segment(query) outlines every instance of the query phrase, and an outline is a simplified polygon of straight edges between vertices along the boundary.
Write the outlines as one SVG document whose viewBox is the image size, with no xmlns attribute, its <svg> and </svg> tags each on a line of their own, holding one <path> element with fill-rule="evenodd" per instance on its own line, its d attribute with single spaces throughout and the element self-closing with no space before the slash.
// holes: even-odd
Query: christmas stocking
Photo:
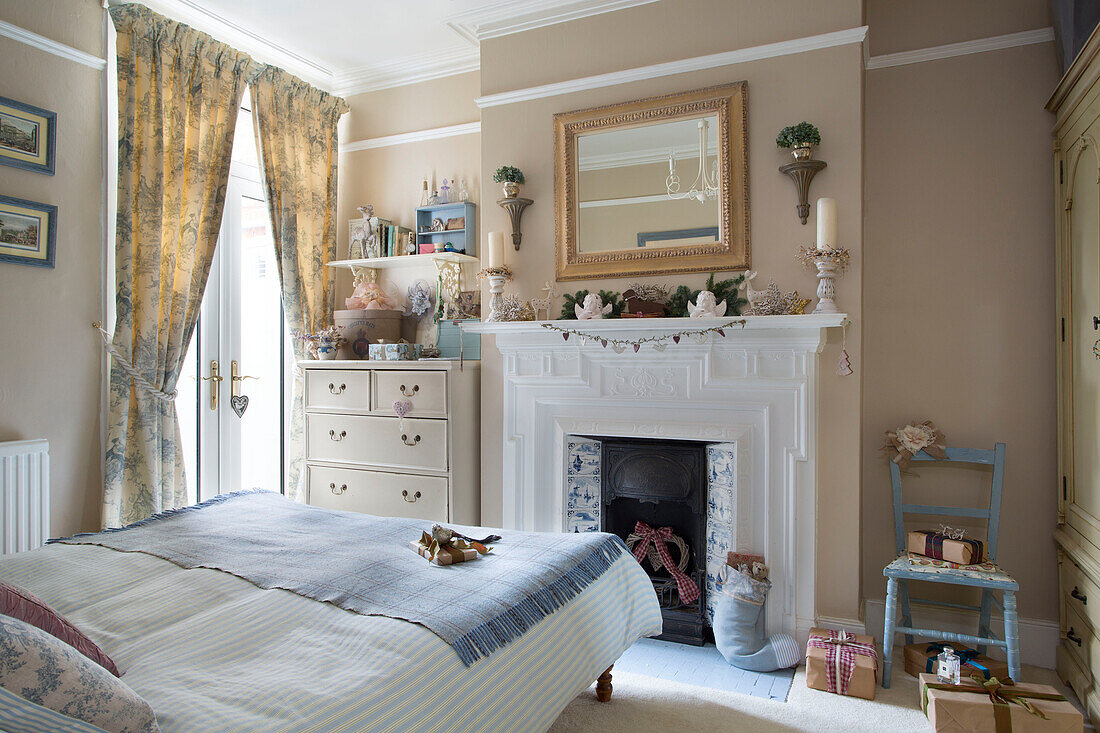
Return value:
<svg viewBox="0 0 1100 733">
<path fill-rule="evenodd" d="M 764 603 L 771 585 L 769 581 L 757 579 L 726 566 L 720 581 L 718 598 L 715 607 L 713 629 L 718 650 L 732 666 L 752 671 L 772 671 L 793 666 L 801 660 L 801 649 L 794 638 L 786 634 L 778 634 L 766 639 L 764 633 Z"/>
</svg>

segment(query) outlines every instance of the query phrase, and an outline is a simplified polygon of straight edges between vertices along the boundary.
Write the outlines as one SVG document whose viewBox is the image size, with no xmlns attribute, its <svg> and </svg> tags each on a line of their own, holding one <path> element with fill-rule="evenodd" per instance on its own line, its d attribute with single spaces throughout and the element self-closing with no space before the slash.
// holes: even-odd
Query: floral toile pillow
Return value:
<svg viewBox="0 0 1100 733">
<path fill-rule="evenodd" d="M 13 617 L 0 614 L 0 687 L 32 703 L 91 724 L 111 733 L 156 733 L 160 730 L 150 705 L 122 681 L 72 647 L 40 629 Z"/>
</svg>

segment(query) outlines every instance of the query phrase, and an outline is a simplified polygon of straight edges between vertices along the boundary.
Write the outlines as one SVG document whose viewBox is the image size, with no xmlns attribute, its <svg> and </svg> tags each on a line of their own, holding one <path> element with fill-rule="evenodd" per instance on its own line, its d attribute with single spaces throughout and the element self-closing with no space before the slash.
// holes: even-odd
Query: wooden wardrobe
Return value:
<svg viewBox="0 0 1100 733">
<path fill-rule="evenodd" d="M 1073 688 L 1086 707 L 1093 722 L 1100 722 L 1100 583 L 1100 33 L 1094 32 L 1055 90 L 1046 107 L 1055 114 L 1054 153 L 1056 277 L 1057 390 L 1059 427 L 1058 526 L 1054 536 L 1058 547 L 1061 638 L 1057 652 L 1058 674 Z"/>
</svg>

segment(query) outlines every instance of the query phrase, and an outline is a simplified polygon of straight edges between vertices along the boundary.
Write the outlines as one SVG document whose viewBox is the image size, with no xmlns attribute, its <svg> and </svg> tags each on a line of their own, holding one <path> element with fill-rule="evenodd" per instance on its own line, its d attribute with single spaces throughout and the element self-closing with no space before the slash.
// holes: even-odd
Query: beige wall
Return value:
<svg viewBox="0 0 1100 733">
<path fill-rule="evenodd" d="M 859 614 L 860 514 L 860 301 L 862 218 L 862 53 L 858 44 L 495 107 L 482 109 L 482 198 L 496 195 L 490 173 L 501 164 L 515 164 L 526 173 L 523 195 L 535 200 L 523 218 L 523 246 L 518 254 L 507 247 L 506 260 L 517 276 L 510 287 L 530 299 L 554 273 L 552 114 L 742 80 L 748 81 L 752 262 L 765 286 L 771 277 L 781 286 L 810 296 L 816 288 L 814 276 L 793 261 L 797 245 L 813 241 L 813 226 L 802 226 L 795 215 L 794 186 L 776 167 L 790 159 L 775 149 L 774 137 L 781 127 L 806 119 L 818 124 L 824 140 L 818 155 L 830 164 L 814 181 L 813 196 L 834 196 L 838 202 L 840 239 L 854 251 L 853 268 L 841 284 L 839 303 L 853 317 L 847 348 L 858 374 L 843 379 L 834 373 L 839 353 L 839 333 L 822 354 L 819 384 L 822 411 L 819 429 L 818 528 L 818 613 L 853 619 Z M 863 14 L 859 2 L 788 2 L 780 10 L 761 0 L 734 3 L 705 0 L 664 0 L 658 3 L 483 42 L 481 50 L 483 93 L 496 92 L 858 26 Z M 501 363 L 493 349 L 483 348 L 482 435 L 483 523 L 498 526 L 501 520 Z M 623 291 L 630 280 L 564 282 L 560 289 L 601 288 Z M 508 230 L 507 216 L 497 209 L 483 212 L 483 230 Z M 706 273 L 691 276 L 648 278 L 649 282 L 703 286 Z"/>
<path fill-rule="evenodd" d="M 866 0 L 865 23 L 870 26 L 869 45 L 872 56 L 919 49 L 1043 28 L 1050 26 L 1049 3 L 1045 0 L 924 0 L 916 2 L 909 0 Z M 1046 47 L 1049 55 L 1054 56 L 1053 46 Z"/>
<path fill-rule="evenodd" d="M 55 269 L 43 269 L 0 262 L 0 344 L 0 440 L 47 437 L 51 446 L 51 532 L 54 536 L 98 528 L 101 489 L 100 404 L 101 352 L 99 339 L 88 325 L 101 314 L 101 269 L 103 256 L 104 184 L 102 72 L 0 37 L 0 65 L 3 96 L 57 112 L 56 174 L 52 176 L 0 166 L 0 193 L 59 206 Z M 0 19 L 92 54 L 103 57 L 103 11 L 98 0 L 41 0 L 0 4 Z"/>
<path fill-rule="evenodd" d="M 893 555 L 889 475 L 880 450 L 884 431 L 914 419 L 934 419 L 953 444 L 987 448 L 1000 439 L 1008 446 L 999 561 L 1020 580 L 1019 611 L 1022 617 L 1056 620 L 1056 555 L 1051 537 L 1056 515 L 1056 469 L 1051 136 L 1052 117 L 1042 108 L 1059 77 L 1052 45 L 1048 43 L 866 72 L 866 147 L 863 402 L 864 539 L 863 574 L 866 597 L 883 598 L 882 567 Z M 928 27 L 935 13 L 903 2 L 870 2 L 867 12 L 876 53 L 958 41 L 958 23 L 938 21 L 939 36 Z M 941 472 L 928 468 L 911 484 L 927 498 L 980 505 L 989 475 L 976 474 L 937 485 Z M 1048 25 L 1045 1 L 1014 2 L 1016 25 L 1006 25 L 1001 13 L 985 13 L 983 22 L 972 18 L 965 37 L 981 37 Z M 951 6 L 1002 8 L 1001 2 L 946 3 L 936 3 L 946 14 Z"/>
</svg>

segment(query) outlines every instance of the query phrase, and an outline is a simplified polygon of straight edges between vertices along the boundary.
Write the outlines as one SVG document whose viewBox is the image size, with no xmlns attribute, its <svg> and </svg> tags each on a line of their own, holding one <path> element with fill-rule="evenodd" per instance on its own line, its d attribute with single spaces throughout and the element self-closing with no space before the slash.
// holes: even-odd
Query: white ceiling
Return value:
<svg viewBox="0 0 1100 733">
<path fill-rule="evenodd" d="M 343 96 L 471 71 L 479 68 L 479 41 L 583 17 L 651 3 L 659 0 L 140 0 L 154 10 L 206 32 L 266 62 L 276 64 L 321 87 Z"/>
</svg>

